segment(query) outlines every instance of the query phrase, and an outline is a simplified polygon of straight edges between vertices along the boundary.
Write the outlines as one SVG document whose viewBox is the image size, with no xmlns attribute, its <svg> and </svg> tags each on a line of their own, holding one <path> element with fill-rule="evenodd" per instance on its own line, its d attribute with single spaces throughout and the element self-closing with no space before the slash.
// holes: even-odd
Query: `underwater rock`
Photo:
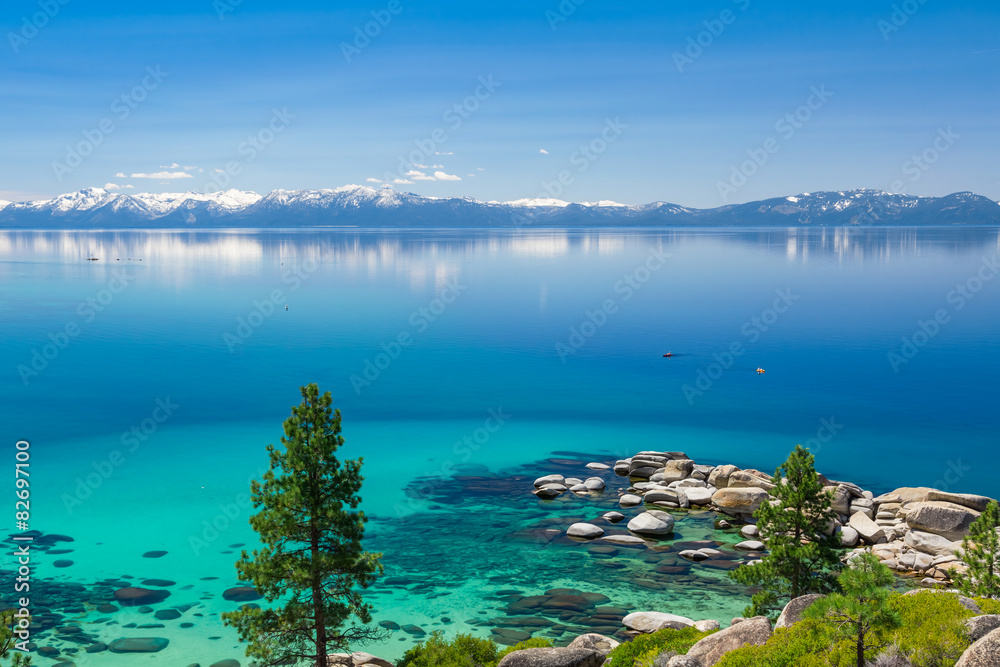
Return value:
<svg viewBox="0 0 1000 667">
<path fill-rule="evenodd" d="M 158 652 L 166 648 L 169 643 L 168 639 L 156 637 L 139 637 L 137 638 L 123 638 L 112 641 L 107 648 L 113 653 L 145 653 Z"/>
<path fill-rule="evenodd" d="M 170 592 L 162 590 L 154 590 L 138 587 L 126 587 L 114 591 L 114 597 L 117 602 L 123 606 L 138 606 L 158 603 L 169 597 Z"/>
<path fill-rule="evenodd" d="M 246 586 L 241 586 L 228 589 L 223 593 L 223 598 L 228 601 L 243 602 L 250 602 L 264 598 L 261 594 L 252 587 Z"/>
</svg>

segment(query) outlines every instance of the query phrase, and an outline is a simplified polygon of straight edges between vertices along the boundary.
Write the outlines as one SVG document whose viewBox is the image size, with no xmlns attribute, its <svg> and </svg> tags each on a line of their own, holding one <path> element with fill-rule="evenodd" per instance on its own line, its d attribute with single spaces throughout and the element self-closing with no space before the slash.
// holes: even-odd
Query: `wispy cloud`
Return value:
<svg viewBox="0 0 1000 667">
<path fill-rule="evenodd" d="M 460 176 L 448 174 L 444 172 L 440 171 L 436 171 L 433 175 L 436 180 L 449 181 L 458 181 L 462 180 Z"/>
<path fill-rule="evenodd" d="M 413 184 L 413 181 L 406 179 L 396 178 L 398 179 L 394 179 L 393 183 L 396 184 Z"/>
<path fill-rule="evenodd" d="M 454 155 L 454 153 L 452 152 L 441 152 L 435 151 L 434 155 Z"/>
<path fill-rule="evenodd" d="M 545 149 L 540 149 L 538 153 L 547 155 L 550 153 Z"/>
<path fill-rule="evenodd" d="M 117 172 L 115 175 L 116 178 L 126 178 L 128 177 L 125 173 L 121 172 Z"/>
<path fill-rule="evenodd" d="M 125 188 L 126 189 L 131 189 L 135 186 L 128 184 L 130 185 L 120 185 L 115 183 L 109 182 L 104 185 L 102 189 L 113 191 Z"/>
<path fill-rule="evenodd" d="M 366 179 L 366 182 L 379 184 L 383 183 L 383 181 L 379 179 L 371 177 L 370 177 Z"/>
<path fill-rule="evenodd" d="M 193 178 L 192 175 L 183 171 L 176 171 L 172 172 L 168 171 L 162 171 L 147 174 L 145 173 L 133 173 L 128 177 L 132 178 L 145 179 L 174 179 Z"/>
<path fill-rule="evenodd" d="M 161 165 L 159 168 L 164 170 L 181 169 L 185 171 L 191 171 L 195 170 L 202 171 L 201 169 L 196 166 L 183 166 L 175 162 L 168 165 Z"/>
</svg>

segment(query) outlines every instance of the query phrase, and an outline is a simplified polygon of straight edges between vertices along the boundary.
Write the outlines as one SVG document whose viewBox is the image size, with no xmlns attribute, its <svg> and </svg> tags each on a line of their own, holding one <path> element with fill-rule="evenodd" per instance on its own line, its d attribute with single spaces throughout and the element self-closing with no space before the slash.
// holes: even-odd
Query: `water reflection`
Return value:
<svg viewBox="0 0 1000 667">
<path fill-rule="evenodd" d="M 422 266 L 408 266 L 412 260 L 438 259 L 446 265 L 471 256 L 513 255 L 526 258 L 548 259 L 569 255 L 611 256 L 654 243 L 679 250 L 699 244 L 724 243 L 744 245 L 803 264 L 816 260 L 884 263 L 914 257 L 931 250 L 966 256 L 1000 250 L 1000 231 L 995 228 L 863 228 L 823 227 L 819 228 L 620 230 L 369 230 L 111 231 L 0 231 L 0 261 L 37 261 L 78 262 L 93 256 L 103 261 L 139 261 L 186 266 L 213 264 L 238 272 L 255 270 L 265 261 L 289 262 L 324 259 L 367 273 L 392 267 L 403 272 L 414 285 L 423 285 L 427 279 Z"/>
</svg>

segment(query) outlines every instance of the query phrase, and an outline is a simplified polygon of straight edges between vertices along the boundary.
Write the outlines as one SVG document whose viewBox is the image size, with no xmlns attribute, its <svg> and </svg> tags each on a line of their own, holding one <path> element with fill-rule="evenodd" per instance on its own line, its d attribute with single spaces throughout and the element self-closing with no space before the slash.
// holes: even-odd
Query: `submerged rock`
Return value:
<svg viewBox="0 0 1000 667">
<path fill-rule="evenodd" d="M 166 648 L 169 643 L 168 639 L 156 637 L 140 637 L 136 638 L 123 638 L 112 641 L 108 646 L 109 650 L 113 653 L 145 653 L 158 652 Z"/>
</svg>

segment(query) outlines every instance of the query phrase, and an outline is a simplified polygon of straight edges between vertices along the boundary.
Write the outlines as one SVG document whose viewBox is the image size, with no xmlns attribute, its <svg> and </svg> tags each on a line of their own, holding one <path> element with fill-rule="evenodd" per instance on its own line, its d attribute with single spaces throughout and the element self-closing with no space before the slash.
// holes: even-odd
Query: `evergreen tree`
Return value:
<svg viewBox="0 0 1000 667">
<path fill-rule="evenodd" d="M 889 568 L 881 564 L 877 557 L 868 552 L 854 559 L 837 578 L 843 593 L 834 593 L 818 600 L 805 610 L 803 617 L 820 621 L 832 625 L 838 635 L 854 644 L 856 651 L 856 667 L 864 667 L 867 656 L 888 645 L 886 638 L 887 633 L 900 627 L 902 623 L 900 616 L 888 605 L 892 592 L 889 587 L 894 582 L 894 575 Z"/>
<path fill-rule="evenodd" d="M 775 487 L 769 491 L 770 502 L 764 502 L 754 514 L 761 538 L 770 552 L 754 565 L 743 565 L 729 575 L 738 582 L 761 589 L 752 596 L 752 604 L 743 611 L 745 616 L 766 615 L 775 619 L 786 602 L 804 594 L 829 592 L 836 589 L 835 572 L 841 567 L 836 549 L 841 546 L 837 536 L 825 534 L 836 518 L 832 505 L 832 494 L 825 491 L 814 466 L 814 456 L 798 444 L 784 464 L 777 469 L 774 476 Z"/>
<path fill-rule="evenodd" d="M 1000 506 L 996 500 L 991 500 L 985 510 L 970 526 L 969 534 L 963 539 L 961 551 L 955 553 L 969 566 L 966 572 L 955 572 L 953 578 L 956 584 L 965 595 L 992 598 L 1000 597 L 1000 526 Z"/>
<path fill-rule="evenodd" d="M 333 412 L 330 392 L 320 395 L 316 383 L 300 388 L 302 401 L 284 423 L 283 449 L 268 444 L 270 467 L 261 480 L 252 482 L 252 502 L 260 510 L 249 519 L 263 546 L 249 554 L 245 550 L 236 565 L 240 580 L 250 582 L 275 607 L 264 609 L 243 609 L 222 615 L 226 624 L 236 627 L 242 640 L 248 643 L 247 652 L 262 667 L 307 662 L 310 666 L 327 667 L 329 652 L 348 650 L 350 645 L 384 637 L 382 631 L 369 627 L 371 606 L 363 602 L 359 589 L 367 588 L 382 571 L 381 556 L 361 549 L 366 517 L 358 510 L 362 459 L 339 461 L 334 454 L 343 444 L 340 411 Z"/>
<path fill-rule="evenodd" d="M 0 612 L 0 658 L 4 659 L 11 657 L 10 667 L 29 667 L 31 663 L 31 657 L 22 651 L 16 650 L 15 645 L 18 639 L 14 634 L 14 629 L 18 624 L 19 620 L 15 615 L 15 609 L 8 609 Z"/>
</svg>

